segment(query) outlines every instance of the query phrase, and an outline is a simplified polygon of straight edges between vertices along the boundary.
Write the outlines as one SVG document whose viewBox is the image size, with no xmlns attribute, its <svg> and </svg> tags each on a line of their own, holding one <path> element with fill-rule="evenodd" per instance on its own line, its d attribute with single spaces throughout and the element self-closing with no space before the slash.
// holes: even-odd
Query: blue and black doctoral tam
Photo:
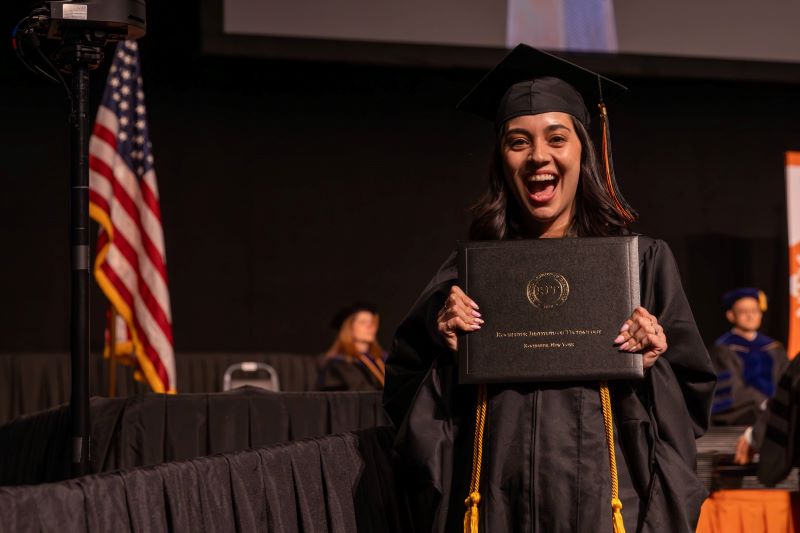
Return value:
<svg viewBox="0 0 800 533">
<path fill-rule="evenodd" d="M 732 289 L 724 294 L 722 300 L 724 310 L 730 310 L 737 301 L 743 298 L 750 297 L 755 299 L 758 301 L 760 310 L 763 312 L 767 312 L 767 299 L 765 293 L 760 289 L 749 287 Z"/>
</svg>

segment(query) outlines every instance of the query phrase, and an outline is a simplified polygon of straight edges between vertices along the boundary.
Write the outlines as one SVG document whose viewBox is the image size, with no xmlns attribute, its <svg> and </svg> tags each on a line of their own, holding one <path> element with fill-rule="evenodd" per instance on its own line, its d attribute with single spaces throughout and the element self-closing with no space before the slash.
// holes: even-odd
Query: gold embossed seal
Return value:
<svg viewBox="0 0 800 533">
<path fill-rule="evenodd" d="M 539 273 L 534 279 L 529 281 L 526 291 L 527 297 L 531 304 L 538 308 L 546 309 L 550 309 L 561 306 L 568 299 L 570 288 L 567 280 L 562 274 L 551 272 Z"/>
</svg>

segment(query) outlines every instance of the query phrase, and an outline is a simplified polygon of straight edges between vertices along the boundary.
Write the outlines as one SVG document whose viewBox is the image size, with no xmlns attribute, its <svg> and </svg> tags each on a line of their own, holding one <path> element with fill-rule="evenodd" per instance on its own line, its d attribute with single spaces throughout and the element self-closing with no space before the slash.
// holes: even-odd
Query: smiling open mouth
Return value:
<svg viewBox="0 0 800 533">
<path fill-rule="evenodd" d="M 554 197 L 556 187 L 558 183 L 558 177 L 553 174 L 538 174 L 526 177 L 526 185 L 529 199 L 535 203 L 545 203 L 550 201 Z"/>
</svg>

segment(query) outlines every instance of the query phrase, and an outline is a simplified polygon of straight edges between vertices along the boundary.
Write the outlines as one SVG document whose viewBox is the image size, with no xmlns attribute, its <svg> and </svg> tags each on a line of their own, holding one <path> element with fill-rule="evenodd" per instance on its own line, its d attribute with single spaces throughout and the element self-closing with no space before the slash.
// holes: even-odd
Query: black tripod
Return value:
<svg viewBox="0 0 800 533">
<path fill-rule="evenodd" d="M 56 63 L 72 75 L 70 97 L 71 102 L 70 131 L 71 156 L 69 212 L 71 280 L 70 327 L 71 393 L 70 400 L 72 476 L 89 474 L 91 453 L 89 394 L 90 272 L 89 197 L 89 70 L 97 67 L 102 60 L 105 41 L 93 32 L 75 31 L 66 34 L 63 43 L 56 53 Z"/>
<path fill-rule="evenodd" d="M 30 71 L 63 86 L 69 97 L 71 105 L 70 123 L 71 157 L 69 211 L 71 280 L 70 319 L 71 389 L 70 403 L 71 425 L 70 457 L 72 476 L 84 475 L 90 472 L 91 449 L 89 395 L 90 268 L 89 203 L 89 71 L 99 66 L 103 58 L 103 49 L 107 42 L 139 38 L 145 34 L 145 0 L 94 0 L 90 6 L 62 0 L 55 0 L 36 8 L 16 25 L 12 32 L 12 43 L 17 56 Z M 39 36 L 59 41 L 56 52 L 50 57 L 41 50 Z M 61 73 L 62 69 L 72 75 L 71 86 L 66 83 Z M 34 56 L 26 55 L 26 50 L 36 52 Z"/>
</svg>

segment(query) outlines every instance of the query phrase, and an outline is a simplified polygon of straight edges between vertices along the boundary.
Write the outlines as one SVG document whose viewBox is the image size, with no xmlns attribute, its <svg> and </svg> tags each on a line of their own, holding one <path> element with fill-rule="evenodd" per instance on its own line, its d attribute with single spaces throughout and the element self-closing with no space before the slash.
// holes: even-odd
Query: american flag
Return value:
<svg viewBox="0 0 800 533">
<path fill-rule="evenodd" d="M 170 305 L 165 258 L 165 251 L 157 184 L 153 163 L 152 146 L 148 137 L 143 88 L 136 41 L 126 41 L 118 43 L 92 134 L 89 149 L 90 183 L 90 215 L 100 226 L 94 270 L 96 280 L 119 316 L 119 325 L 116 329 L 115 352 L 130 354 L 138 371 L 155 392 L 176 392 L 176 378 Z"/>
</svg>

